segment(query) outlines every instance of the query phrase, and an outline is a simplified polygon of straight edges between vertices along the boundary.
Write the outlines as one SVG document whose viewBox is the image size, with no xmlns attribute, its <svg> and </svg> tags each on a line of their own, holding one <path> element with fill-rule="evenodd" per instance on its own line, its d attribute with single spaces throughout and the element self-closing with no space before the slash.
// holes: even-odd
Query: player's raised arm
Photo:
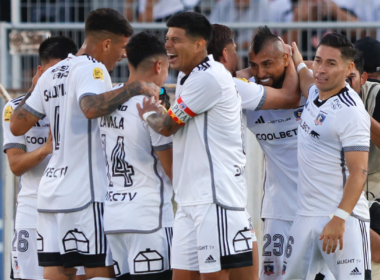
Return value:
<svg viewBox="0 0 380 280">
<path fill-rule="evenodd" d="M 300 83 L 300 87 L 301 91 L 305 98 L 309 97 L 308 96 L 308 91 L 311 85 L 314 84 L 314 80 L 313 75 L 308 69 L 305 63 L 304 63 L 302 55 L 299 50 L 296 43 L 294 42 L 292 43 L 293 51 L 293 60 L 299 76 Z"/>
<path fill-rule="evenodd" d="M 135 81 L 131 83 L 125 83 L 123 87 L 101 94 L 95 95 L 88 95 L 82 98 L 80 102 L 80 107 L 86 118 L 91 119 L 98 118 L 107 115 L 115 110 L 119 106 L 133 97 L 137 95 L 141 95 L 154 96 L 158 98 L 160 92 L 160 88 L 154 84 L 140 81 Z"/>
</svg>

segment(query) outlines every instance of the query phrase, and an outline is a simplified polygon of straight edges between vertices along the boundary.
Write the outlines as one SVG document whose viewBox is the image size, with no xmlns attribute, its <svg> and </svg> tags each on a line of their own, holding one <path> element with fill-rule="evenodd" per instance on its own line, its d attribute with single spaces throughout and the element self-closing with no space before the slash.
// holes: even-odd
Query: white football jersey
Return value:
<svg viewBox="0 0 380 280">
<path fill-rule="evenodd" d="M 78 211 L 83 209 L 93 202 L 104 202 L 106 191 L 106 173 L 104 157 L 100 142 L 98 121 L 94 119 L 90 120 L 85 117 L 79 105 L 81 98 L 87 95 L 101 94 L 112 89 L 111 79 L 107 70 L 104 65 L 88 55 L 74 56 L 70 54 L 67 58 L 46 71 L 39 80 L 34 91 L 23 107 L 42 120 L 46 115 L 50 123 L 53 140 L 53 154 L 41 180 L 38 198 L 38 211 L 44 212 L 60 213 Z"/>
<path fill-rule="evenodd" d="M 297 210 L 297 202 L 296 204 L 297 192 L 298 164 L 297 159 L 297 129 L 300 122 L 304 104 L 306 100 L 302 97 L 301 106 L 294 109 L 286 110 L 272 110 L 246 111 L 247 119 L 247 126 L 255 136 L 263 151 L 265 157 L 264 166 L 264 186 L 261 213 L 261 218 L 275 219 L 289 221 L 293 221 Z"/>
<path fill-rule="evenodd" d="M 237 92 L 233 78 L 223 65 L 214 61 L 211 54 L 187 76 L 181 72 L 178 77 L 176 92 L 176 99 L 168 113 L 178 124 L 184 126 L 173 135 L 173 183 L 177 202 L 182 206 L 197 205 L 211 203 L 215 203 L 227 209 L 244 211 L 246 202 L 245 157 L 242 145 L 241 98 Z"/>
<path fill-rule="evenodd" d="M 45 159 L 36 166 L 23 174 L 19 179 L 19 191 L 17 197 L 17 209 L 15 223 L 15 228 L 37 228 L 37 196 L 39 183 L 46 167 L 51 157 L 49 154 Z M 21 96 L 10 101 L 5 105 L 2 118 L 4 139 L 3 148 L 5 153 L 7 149 L 14 148 L 23 150 L 26 152 L 31 152 L 39 148 L 45 144 L 47 140 L 49 132 L 49 124 L 46 119 L 40 120 L 23 136 L 14 136 L 10 129 L 10 118 L 11 114 L 18 104 L 23 100 L 24 96 Z"/>
<path fill-rule="evenodd" d="M 105 152 L 108 182 L 108 189 L 105 204 L 105 233 L 112 233 L 127 232 L 150 233 L 156 231 L 162 227 L 173 227 L 173 212 L 171 200 L 173 193 L 172 185 L 154 151 L 165 150 L 172 147 L 172 137 L 165 137 L 153 131 L 139 116 L 136 104 L 142 104 L 144 96 L 136 96 L 127 101 L 111 114 L 100 118 L 99 122 L 102 144 Z"/>
<path fill-rule="evenodd" d="M 370 118 L 358 94 L 347 84 L 345 88 L 335 95 L 324 101 L 319 100 L 319 91 L 314 84 L 309 90 L 309 95 L 302 114 L 298 132 L 298 156 L 299 168 L 298 191 L 298 214 L 304 216 L 325 216 L 334 213 L 341 201 L 345 184 L 349 174 L 343 153 L 353 151 L 369 151 L 370 139 Z M 364 220 L 369 218 L 368 204 L 363 193 L 353 211 L 352 215 Z"/>
</svg>

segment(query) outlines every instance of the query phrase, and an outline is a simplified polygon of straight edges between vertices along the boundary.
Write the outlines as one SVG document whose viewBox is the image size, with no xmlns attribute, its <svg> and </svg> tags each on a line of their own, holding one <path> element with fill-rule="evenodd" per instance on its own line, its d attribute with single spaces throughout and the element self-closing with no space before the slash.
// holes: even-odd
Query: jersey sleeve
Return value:
<svg viewBox="0 0 380 280">
<path fill-rule="evenodd" d="M 23 108 L 35 116 L 40 119 L 43 119 L 46 115 L 46 113 L 43 104 L 43 90 L 41 87 L 41 78 L 40 78 L 37 83 L 32 93 L 23 106 Z"/>
<path fill-rule="evenodd" d="M 75 75 L 75 88 L 78 104 L 82 98 L 88 95 L 95 95 L 103 93 L 107 91 L 108 87 L 108 81 L 109 75 L 106 69 L 103 64 L 97 63 L 89 64 L 83 67 L 78 68 L 73 74 Z"/>
<path fill-rule="evenodd" d="M 242 105 L 242 109 L 256 111 L 256 110 L 260 110 L 265 102 L 267 94 L 264 86 L 249 82 L 248 80 L 239 78 L 234 78 L 235 83 L 239 94 L 240 94 L 241 98 Z"/>
<path fill-rule="evenodd" d="M 172 148 L 172 143 L 173 141 L 172 136 L 166 137 L 155 132 L 152 128 L 148 126 L 148 128 L 150 135 L 151 140 L 153 149 L 155 151 L 161 151 L 166 150 L 170 148 Z"/>
<path fill-rule="evenodd" d="M 222 95 L 222 90 L 221 86 L 215 78 L 215 77 L 207 72 L 199 72 L 196 78 L 187 81 L 180 96 L 176 98 L 168 112 L 169 116 L 178 124 L 182 126 L 184 125 L 191 119 L 197 115 L 205 112 L 209 110 L 218 103 Z"/>
<path fill-rule="evenodd" d="M 355 106 L 352 106 L 338 112 L 337 113 L 334 126 L 340 140 L 342 144 L 343 152 L 358 151 L 369 151 L 370 141 L 370 118 L 367 112 L 363 108 L 359 108 Z"/>
<path fill-rule="evenodd" d="M 26 146 L 25 137 L 23 136 L 14 136 L 11 131 L 10 128 L 10 118 L 12 113 L 14 109 L 14 105 L 10 102 L 9 102 L 5 105 L 2 116 L 3 134 L 4 139 L 3 144 L 3 150 L 5 153 L 7 149 L 13 148 L 17 148 L 26 151 Z"/>
</svg>

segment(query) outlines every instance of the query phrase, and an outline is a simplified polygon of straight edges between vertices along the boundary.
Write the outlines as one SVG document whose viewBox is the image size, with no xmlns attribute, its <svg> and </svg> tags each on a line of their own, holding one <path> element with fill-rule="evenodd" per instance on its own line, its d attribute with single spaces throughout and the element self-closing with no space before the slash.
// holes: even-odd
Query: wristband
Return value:
<svg viewBox="0 0 380 280">
<path fill-rule="evenodd" d="M 306 64 L 303 62 L 301 63 L 297 66 L 297 72 L 298 74 L 301 70 L 302 69 L 306 67 L 307 68 Z"/>
<path fill-rule="evenodd" d="M 151 115 L 154 114 L 157 114 L 157 112 L 153 111 L 149 111 L 151 112 L 147 112 L 142 115 L 142 116 L 145 122 L 146 120 L 147 122 L 147 118 Z"/>
<path fill-rule="evenodd" d="M 334 216 L 338 217 L 344 220 L 346 220 L 350 215 L 349 213 L 339 208 L 337 208 L 336 213 L 335 211 Z"/>
</svg>

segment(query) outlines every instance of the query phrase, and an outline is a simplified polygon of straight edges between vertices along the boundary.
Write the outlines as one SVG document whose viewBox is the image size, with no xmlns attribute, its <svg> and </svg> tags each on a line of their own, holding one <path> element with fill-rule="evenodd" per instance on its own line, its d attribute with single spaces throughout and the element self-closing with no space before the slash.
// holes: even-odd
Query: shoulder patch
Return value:
<svg viewBox="0 0 380 280">
<path fill-rule="evenodd" d="M 11 115 L 13 111 L 13 110 L 12 106 L 9 105 L 5 108 L 4 113 L 4 120 L 5 122 L 9 122 L 10 121 Z"/>
<path fill-rule="evenodd" d="M 93 75 L 94 79 L 101 79 L 99 80 L 104 81 L 104 74 L 102 69 L 98 67 L 96 68 L 94 68 L 93 71 Z"/>
<path fill-rule="evenodd" d="M 247 83 L 250 83 L 250 81 L 244 78 L 235 78 L 237 79 Z"/>
</svg>

